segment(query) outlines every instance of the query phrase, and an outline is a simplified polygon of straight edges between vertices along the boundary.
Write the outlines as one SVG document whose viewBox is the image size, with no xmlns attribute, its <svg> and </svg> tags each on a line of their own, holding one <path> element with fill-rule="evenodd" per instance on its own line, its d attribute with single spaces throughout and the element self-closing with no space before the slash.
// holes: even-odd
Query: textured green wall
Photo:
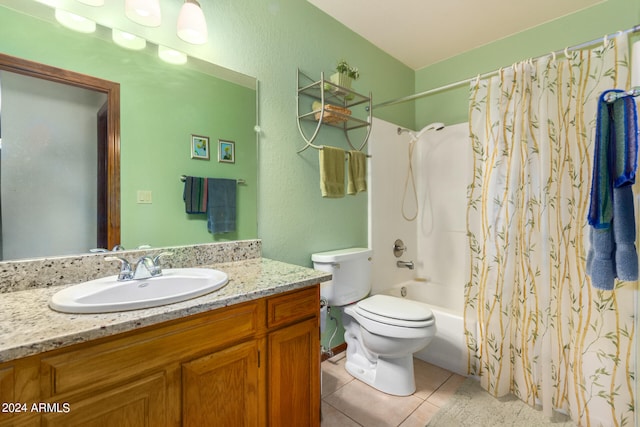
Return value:
<svg viewBox="0 0 640 427">
<path fill-rule="evenodd" d="M 144 53 L 127 51 L 110 42 L 77 33 L 0 7 L 0 52 L 121 83 L 121 210 L 122 244 L 129 249 L 144 244 L 162 246 L 257 237 L 257 152 L 253 128 L 255 123 L 255 91 L 196 71 L 164 63 L 156 57 Z M 237 233 L 212 235 L 207 231 L 206 216 L 185 215 L 182 199 L 183 185 L 178 178 L 183 174 L 187 175 L 246 179 L 247 185 L 238 187 Z M 210 137 L 211 161 L 190 159 L 190 137 L 192 133 Z M 217 138 L 236 141 L 236 164 L 217 163 Z M 151 190 L 153 197 L 153 204 L 136 204 L 137 190 Z"/>
<path fill-rule="evenodd" d="M 640 22 L 640 0 L 609 0 L 600 4 L 492 43 L 422 69 L 416 72 L 416 93 L 470 78 L 479 74 L 483 74 L 531 57 L 535 57 L 598 38 L 611 33 L 633 27 Z M 468 103 L 468 83 L 460 87 L 426 97 L 416 101 L 416 127 L 420 128 L 432 122 L 441 122 L 452 124 L 467 121 Z M 451 29 L 456 32 L 463 29 Z"/>
<path fill-rule="evenodd" d="M 322 199 L 319 188 L 318 151 L 311 149 L 295 154 L 304 145 L 296 125 L 296 71 L 298 67 L 319 78 L 320 71 L 331 72 L 339 59 L 344 58 L 361 70 L 361 78 L 353 84 L 356 90 L 366 93 L 372 91 L 375 102 L 413 93 L 414 72 L 367 42 L 305 1 L 295 0 L 269 1 L 235 0 L 219 2 L 213 16 L 214 40 L 218 53 L 217 62 L 257 77 L 260 83 L 260 123 L 262 130 L 260 150 L 259 235 L 263 240 L 263 256 L 303 265 L 311 265 L 310 254 L 318 251 L 367 245 L 367 193 L 337 199 Z M 382 118 L 407 126 L 413 126 L 413 105 L 405 105 L 399 110 L 382 112 Z M 323 129 L 317 143 L 347 148 L 344 135 L 337 129 Z"/>
</svg>

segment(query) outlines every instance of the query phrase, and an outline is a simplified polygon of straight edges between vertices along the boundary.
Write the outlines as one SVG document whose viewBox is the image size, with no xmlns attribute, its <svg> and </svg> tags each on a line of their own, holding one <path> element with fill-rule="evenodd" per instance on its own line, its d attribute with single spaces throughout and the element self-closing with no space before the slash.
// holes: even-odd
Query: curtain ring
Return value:
<svg viewBox="0 0 640 427">
<path fill-rule="evenodd" d="M 553 64 L 554 63 L 556 62 L 556 55 L 555 51 L 553 51 L 551 52 Z"/>
<path fill-rule="evenodd" d="M 569 51 L 569 49 L 568 45 L 564 50 L 564 54 L 567 59 L 569 59 L 570 56 Z"/>
<path fill-rule="evenodd" d="M 603 44 L 605 48 L 608 46 L 608 35 L 605 34 L 603 37 Z"/>
</svg>

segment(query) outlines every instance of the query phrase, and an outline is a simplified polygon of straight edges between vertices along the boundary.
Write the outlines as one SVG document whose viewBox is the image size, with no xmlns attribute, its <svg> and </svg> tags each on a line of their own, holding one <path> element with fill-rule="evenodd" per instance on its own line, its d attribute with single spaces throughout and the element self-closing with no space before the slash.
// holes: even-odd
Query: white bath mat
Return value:
<svg viewBox="0 0 640 427">
<path fill-rule="evenodd" d="M 481 388 L 477 380 L 468 377 L 458 389 L 452 398 L 434 416 L 426 427 L 496 427 L 501 426 L 534 427 L 576 427 L 574 423 L 567 417 L 557 413 L 552 421 L 547 419 L 542 412 L 531 407 L 524 402 L 511 395 L 504 398 L 497 399 Z"/>
</svg>

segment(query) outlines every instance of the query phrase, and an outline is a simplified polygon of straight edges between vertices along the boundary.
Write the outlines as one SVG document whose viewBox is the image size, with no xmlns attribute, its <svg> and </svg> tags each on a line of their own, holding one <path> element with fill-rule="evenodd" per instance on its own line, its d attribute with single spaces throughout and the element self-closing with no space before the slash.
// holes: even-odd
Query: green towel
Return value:
<svg viewBox="0 0 640 427">
<path fill-rule="evenodd" d="M 323 146 L 319 154 L 320 185 L 322 197 L 329 198 L 339 198 L 344 197 L 345 193 L 344 178 L 345 180 L 345 152 L 343 149 L 327 146 Z"/>
<path fill-rule="evenodd" d="M 366 157 L 365 153 L 356 150 L 352 150 L 347 153 L 349 154 L 348 179 L 347 194 L 353 195 L 367 190 L 366 173 Z"/>
</svg>

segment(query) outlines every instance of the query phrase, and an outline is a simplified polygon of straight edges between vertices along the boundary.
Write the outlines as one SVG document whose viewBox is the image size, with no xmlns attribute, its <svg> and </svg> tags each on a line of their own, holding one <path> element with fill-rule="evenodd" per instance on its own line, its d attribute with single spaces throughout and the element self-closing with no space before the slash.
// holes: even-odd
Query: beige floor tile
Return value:
<svg viewBox="0 0 640 427">
<path fill-rule="evenodd" d="M 340 412 L 327 403 L 323 402 L 322 405 L 322 418 L 321 427 L 360 427 L 360 424 L 357 423 L 350 419 L 345 415 Z"/>
<path fill-rule="evenodd" d="M 354 380 L 354 379 L 346 370 L 344 365 L 346 360 L 344 357 L 340 357 L 334 356 L 334 357 L 322 363 L 322 396 L 323 398 L 333 393 L 346 384 Z"/>
<path fill-rule="evenodd" d="M 426 401 L 416 409 L 399 427 L 424 427 L 431 419 L 437 412 L 440 408 Z"/>
<path fill-rule="evenodd" d="M 439 388 L 430 396 L 427 399 L 428 402 L 438 407 L 442 407 L 452 396 L 458 388 L 466 378 L 457 374 L 452 374 L 450 378 Z"/>
<path fill-rule="evenodd" d="M 425 400 L 430 396 L 444 383 L 452 376 L 452 373 L 449 371 L 418 359 L 414 357 L 414 373 L 416 384 L 416 389 L 415 396 Z"/>
<path fill-rule="evenodd" d="M 353 380 L 323 400 L 350 418 L 360 424 L 367 427 L 396 427 L 423 403 L 422 399 L 412 396 L 401 397 L 385 394 L 357 380 Z"/>
</svg>

